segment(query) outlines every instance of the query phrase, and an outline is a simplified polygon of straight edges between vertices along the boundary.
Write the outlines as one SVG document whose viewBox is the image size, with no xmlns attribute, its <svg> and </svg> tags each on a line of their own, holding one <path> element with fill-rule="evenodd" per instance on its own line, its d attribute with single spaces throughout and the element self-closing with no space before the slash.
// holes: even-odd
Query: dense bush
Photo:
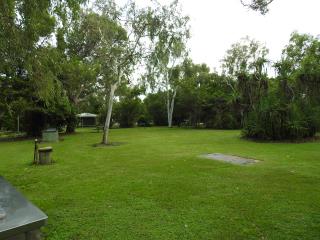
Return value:
<svg viewBox="0 0 320 240">
<path fill-rule="evenodd" d="M 297 139 L 313 137 L 319 129 L 320 125 L 320 69 L 319 65 L 320 61 L 320 44 L 319 39 L 305 34 L 301 35 L 293 32 L 288 46 L 284 49 L 282 58 L 275 66 L 278 72 L 278 76 L 275 81 L 279 84 L 273 86 L 273 90 L 266 95 L 260 97 L 251 107 L 246 115 L 243 133 L 246 136 L 261 139 L 270 139 L 274 140 L 289 139 Z"/>
<path fill-rule="evenodd" d="M 3 130 L 15 130 L 16 128 L 16 123 L 15 125 L 16 118 L 13 118 L 13 116 L 9 116 L 11 115 L 6 112 L 2 112 L 4 113 L 1 113 L 0 118 L 0 129 Z"/>
<path fill-rule="evenodd" d="M 157 92 L 159 93 L 152 94 L 148 94 L 146 98 L 144 100 L 144 106 L 145 104 L 147 118 L 154 124 L 152 125 L 161 126 L 165 126 L 168 124 L 166 108 L 166 96 L 164 92 Z"/>
<path fill-rule="evenodd" d="M 121 89 L 122 93 L 120 97 L 118 102 L 114 104 L 114 121 L 119 123 L 121 127 L 125 128 L 134 127 L 136 124 L 143 111 L 142 101 L 139 97 L 141 93 L 142 90 L 138 88 L 123 88 L 125 89 Z"/>
<path fill-rule="evenodd" d="M 74 133 L 77 126 L 78 121 L 75 113 L 74 112 L 70 112 L 70 113 L 66 115 L 66 120 L 65 118 L 66 124 L 66 133 Z"/>
<path fill-rule="evenodd" d="M 239 124 L 232 114 L 228 112 L 221 112 L 223 113 L 219 113 L 215 114 L 214 118 L 211 119 L 205 122 L 205 124 L 206 128 L 219 129 L 237 129 L 239 126 Z"/>
<path fill-rule="evenodd" d="M 239 129 L 241 126 L 241 114 L 240 110 L 242 109 L 238 106 L 236 102 L 229 102 L 225 99 L 221 98 L 214 98 L 209 101 L 210 104 L 207 104 L 202 107 L 202 120 L 206 127 L 206 128 L 219 129 Z"/>
<path fill-rule="evenodd" d="M 248 113 L 244 121 L 243 135 L 250 138 L 269 140 L 283 140 L 287 139 L 289 140 L 306 138 L 315 136 L 317 125 L 317 120 L 319 116 L 318 112 L 307 104 L 305 104 L 301 101 L 294 101 L 288 104 L 284 104 L 277 95 L 269 94 L 269 95 L 261 99 L 260 103 L 256 107 L 256 108 Z"/>
<path fill-rule="evenodd" d="M 120 124 L 120 127 L 127 128 L 134 127 L 136 124 L 141 112 L 141 100 L 139 99 L 127 99 L 115 104 L 114 107 L 114 120 Z"/>
<path fill-rule="evenodd" d="M 35 136 L 33 137 L 41 136 L 41 132 L 46 126 L 46 113 L 40 108 L 31 108 L 25 111 L 24 122 L 25 130 L 28 136 Z"/>
</svg>

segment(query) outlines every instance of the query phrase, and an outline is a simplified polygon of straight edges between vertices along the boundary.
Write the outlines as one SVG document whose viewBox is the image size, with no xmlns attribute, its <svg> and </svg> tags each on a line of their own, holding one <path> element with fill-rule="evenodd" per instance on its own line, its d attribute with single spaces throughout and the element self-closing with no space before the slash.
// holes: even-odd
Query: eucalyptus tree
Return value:
<svg viewBox="0 0 320 240">
<path fill-rule="evenodd" d="M 190 37 L 189 17 L 184 15 L 183 14 L 179 2 L 175 0 L 170 5 L 161 7 L 159 10 L 160 14 L 160 20 L 161 24 L 156 36 L 155 34 L 152 39 L 154 46 L 153 45 L 154 50 L 150 56 L 149 75 L 149 79 L 152 88 L 157 88 L 165 91 L 167 95 L 166 100 L 167 112 L 168 126 L 172 128 L 172 119 L 174 110 L 175 100 L 179 86 L 182 76 L 178 73 L 182 73 L 179 69 L 178 65 L 181 64 L 186 57 L 188 52 L 187 49 L 187 42 Z"/>
<path fill-rule="evenodd" d="M 109 96 L 108 101 L 108 109 L 105 121 L 102 142 L 104 144 L 108 144 L 108 138 L 112 112 L 115 90 L 122 84 L 128 84 L 136 67 L 139 66 L 150 52 L 149 43 L 150 36 L 155 34 L 156 29 L 159 25 L 155 18 L 156 12 L 156 8 L 152 5 L 145 8 L 138 8 L 134 1 L 129 1 L 122 7 L 117 6 L 113 0 L 105 1 L 100 0 L 96 4 L 98 10 L 104 18 L 108 20 L 110 24 L 107 28 L 99 27 L 101 41 L 101 45 L 99 46 L 97 59 L 100 65 L 100 85 Z"/>
</svg>

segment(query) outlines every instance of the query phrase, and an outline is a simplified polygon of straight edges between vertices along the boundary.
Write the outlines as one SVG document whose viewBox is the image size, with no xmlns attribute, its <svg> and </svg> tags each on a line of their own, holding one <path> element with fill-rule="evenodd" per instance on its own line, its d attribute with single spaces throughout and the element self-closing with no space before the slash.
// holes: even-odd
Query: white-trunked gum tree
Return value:
<svg viewBox="0 0 320 240">
<path fill-rule="evenodd" d="M 175 100 L 182 75 L 179 72 L 179 66 L 186 58 L 188 53 L 187 46 L 187 42 L 190 37 L 189 17 L 184 15 L 179 2 L 176 0 L 169 5 L 160 7 L 159 11 L 160 13 L 161 24 L 157 34 L 152 38 L 153 50 L 150 56 L 148 70 L 148 79 L 151 89 L 161 90 L 166 92 L 166 102 L 168 123 L 168 127 L 172 127 L 172 123 Z"/>
<path fill-rule="evenodd" d="M 105 1 L 101 0 L 97 0 L 96 4 L 97 12 L 109 23 L 100 25 L 99 29 L 101 41 L 98 50 L 97 58 L 100 65 L 99 84 L 107 96 L 108 104 L 102 140 L 102 144 L 108 144 L 110 139 L 108 139 L 113 107 L 115 92 L 120 85 L 132 83 L 133 75 L 143 75 L 144 70 L 153 69 L 153 78 L 148 78 L 149 85 L 154 85 L 153 79 L 161 80 L 157 81 L 157 85 L 162 85 L 166 88 L 168 95 L 167 101 L 169 126 L 171 126 L 175 95 L 177 90 L 176 82 L 171 75 L 172 70 L 178 63 L 183 61 L 187 52 L 186 48 L 186 44 L 189 34 L 188 17 L 182 15 L 182 11 L 178 1 L 174 1 L 170 5 L 164 6 L 155 1 L 150 1 L 147 7 L 141 8 L 132 0 L 128 1 L 125 5 L 120 7 L 112 0 Z"/>
<path fill-rule="evenodd" d="M 102 144 L 109 144 L 109 133 L 115 92 L 120 85 L 130 83 L 130 79 L 135 71 L 137 66 L 140 66 L 150 52 L 150 36 L 154 34 L 158 25 L 156 20 L 156 9 L 158 5 L 153 1 L 150 7 L 140 8 L 132 1 L 128 1 L 124 6 L 120 7 L 113 1 L 97 1 L 98 12 L 106 19 L 110 20 L 114 24 L 109 24 L 104 28 L 99 28 L 101 39 L 101 44 L 98 57 L 101 69 L 99 77 L 100 85 L 104 90 L 108 100 L 107 109 L 107 113 L 104 125 Z"/>
</svg>

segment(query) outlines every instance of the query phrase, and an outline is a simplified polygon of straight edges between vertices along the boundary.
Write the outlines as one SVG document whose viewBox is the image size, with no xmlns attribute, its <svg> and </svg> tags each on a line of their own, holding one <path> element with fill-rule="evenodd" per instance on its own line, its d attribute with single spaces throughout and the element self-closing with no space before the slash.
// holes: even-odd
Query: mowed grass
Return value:
<svg viewBox="0 0 320 240">
<path fill-rule="evenodd" d="M 70 239 L 244 239 L 320 239 L 320 142 L 300 143 L 257 143 L 241 139 L 239 131 L 198 130 L 157 128 L 137 128 L 133 129 L 116 129 L 111 131 L 111 141 L 124 144 L 111 147 L 92 147 L 101 140 L 101 133 L 94 133 L 92 129 L 79 130 L 77 134 L 64 137 L 64 141 L 53 143 L 55 164 L 48 166 L 30 166 L 33 156 L 33 141 L 0 143 L 0 173 L 49 216 L 48 225 L 42 230 L 46 239 L 57 240 Z M 223 153 L 259 159 L 261 163 L 251 166 L 240 166 L 199 158 L 203 153 Z"/>
</svg>

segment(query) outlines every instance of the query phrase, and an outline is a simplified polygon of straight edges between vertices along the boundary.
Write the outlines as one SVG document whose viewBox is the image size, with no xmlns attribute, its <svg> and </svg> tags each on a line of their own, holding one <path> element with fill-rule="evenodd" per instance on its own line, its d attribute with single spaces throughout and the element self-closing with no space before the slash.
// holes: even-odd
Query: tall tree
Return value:
<svg viewBox="0 0 320 240">
<path fill-rule="evenodd" d="M 172 120 L 174 109 L 176 95 L 181 77 L 179 74 L 179 69 L 178 65 L 181 64 L 187 55 L 187 41 L 190 37 L 188 21 L 189 23 L 189 17 L 183 15 L 179 2 L 175 0 L 168 6 L 163 7 L 159 10 L 161 13 L 160 17 L 161 25 L 157 35 L 153 37 L 154 50 L 150 58 L 150 64 L 149 69 L 150 73 L 149 78 L 149 82 L 151 79 L 151 88 L 157 87 L 163 90 L 167 93 L 166 103 L 167 109 L 168 126 L 172 128 Z"/>
<path fill-rule="evenodd" d="M 16 114 L 22 115 L 24 109 L 15 107 L 17 102 L 24 102 L 23 106 L 33 106 L 37 104 L 46 109 L 54 97 L 52 93 L 53 89 L 59 87 L 56 76 L 57 70 L 56 66 L 58 62 L 52 64 L 56 57 L 55 51 L 52 47 L 52 35 L 61 22 L 61 18 L 66 18 L 78 11 L 80 4 L 84 1 L 56 0 L 37 1 L 33 0 L 28 1 L 22 0 L 5 0 L 0 2 L 0 57 L 3 61 L 0 61 L 0 90 L 6 94 L 0 96 L 2 104 L 5 107 L 0 114 L 9 115 L 11 119 Z M 69 12 L 65 15 L 63 12 Z"/>
<path fill-rule="evenodd" d="M 84 9 L 75 20 L 70 23 L 69 27 L 64 30 L 60 29 L 58 32 L 58 40 L 57 47 L 61 54 L 61 72 L 59 76 L 59 79 L 62 83 L 70 102 L 72 108 L 72 112 L 67 119 L 67 132 L 71 132 L 75 131 L 76 119 L 75 113 L 79 111 L 80 103 L 88 99 L 93 94 L 96 89 L 97 81 L 97 76 L 99 69 L 95 56 L 98 55 L 96 51 L 99 44 L 100 38 L 99 26 L 103 23 L 103 19 L 98 15 Z"/>
<path fill-rule="evenodd" d="M 108 109 L 104 127 L 102 142 L 104 144 L 108 144 L 108 138 L 111 118 L 115 91 L 122 84 L 127 84 L 135 67 L 137 67 L 149 53 L 148 42 L 150 35 L 154 34 L 155 30 L 159 23 L 154 19 L 155 9 L 151 7 L 145 8 L 138 8 L 134 1 L 128 1 L 126 5 L 122 7 L 118 7 L 113 0 L 107 1 L 102 1 L 97 1 L 97 5 L 102 16 L 111 23 L 108 28 L 99 28 L 101 40 L 101 45 L 99 51 L 98 57 L 101 67 L 100 75 L 101 85 L 106 92 L 109 91 Z M 114 34 L 110 37 L 111 30 Z"/>
</svg>

